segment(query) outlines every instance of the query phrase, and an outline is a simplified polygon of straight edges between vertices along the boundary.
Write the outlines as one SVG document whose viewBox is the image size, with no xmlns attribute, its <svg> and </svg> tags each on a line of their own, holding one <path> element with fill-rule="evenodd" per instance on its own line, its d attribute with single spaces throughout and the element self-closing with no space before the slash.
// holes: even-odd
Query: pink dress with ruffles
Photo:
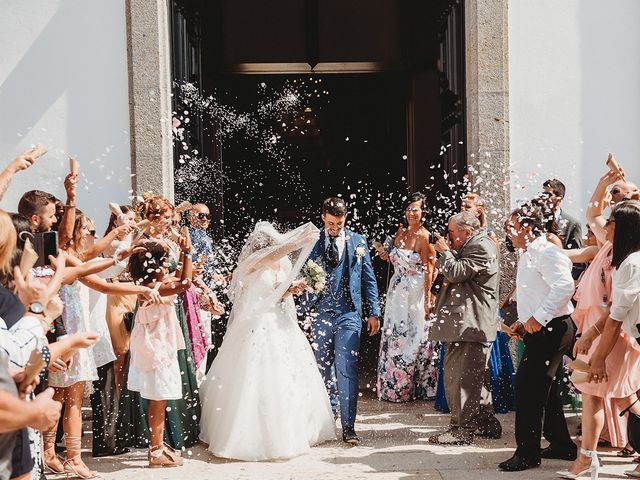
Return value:
<svg viewBox="0 0 640 480">
<path fill-rule="evenodd" d="M 615 399 L 628 397 L 640 389 L 640 347 L 632 337 L 622 331 L 613 349 L 606 360 L 606 368 L 609 379 L 607 383 L 581 383 L 576 386 L 582 393 L 604 398 L 606 426 L 608 430 L 612 447 L 621 448 L 627 444 L 627 434 L 626 417 L 619 417 L 620 410 L 616 404 Z M 608 241 L 602 247 L 581 278 L 575 297 L 577 304 L 572 317 L 579 332 L 586 332 L 602 317 L 611 298 L 611 262 L 612 244 Z M 592 354 L 596 351 L 600 339 L 600 335 L 593 343 L 587 355 L 578 355 L 579 359 L 588 362 Z"/>
<path fill-rule="evenodd" d="M 128 380 L 128 388 L 133 391 L 140 392 L 142 398 L 153 400 L 174 400 L 182 398 L 182 388 L 180 370 L 177 357 L 177 351 L 185 348 L 185 343 L 173 302 L 138 307 L 134 327 L 131 334 L 130 347 L 131 357 Z"/>
</svg>

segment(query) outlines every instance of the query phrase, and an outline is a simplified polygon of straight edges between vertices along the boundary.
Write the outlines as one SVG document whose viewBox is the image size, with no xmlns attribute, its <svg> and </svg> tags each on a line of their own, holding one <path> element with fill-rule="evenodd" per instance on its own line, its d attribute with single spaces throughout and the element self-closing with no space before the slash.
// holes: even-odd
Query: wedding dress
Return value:
<svg viewBox="0 0 640 480">
<path fill-rule="evenodd" d="M 293 297 L 284 295 L 306 260 L 318 236 L 318 231 L 311 223 L 286 234 L 280 234 L 268 223 L 260 221 L 244 247 L 230 287 L 233 304 L 229 325 L 220 350 L 200 389 L 202 407 L 200 439 L 209 445 L 208 450 L 219 457 L 253 461 L 294 457 L 308 451 L 310 446 L 335 438 L 335 422 L 328 396 L 309 343 L 298 325 Z"/>
</svg>

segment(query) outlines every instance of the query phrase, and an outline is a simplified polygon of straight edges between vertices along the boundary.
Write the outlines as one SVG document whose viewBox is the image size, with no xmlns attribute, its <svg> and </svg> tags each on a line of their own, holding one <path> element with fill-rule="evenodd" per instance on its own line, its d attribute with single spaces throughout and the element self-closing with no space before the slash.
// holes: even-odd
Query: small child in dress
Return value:
<svg viewBox="0 0 640 480">
<path fill-rule="evenodd" d="M 176 295 L 190 289 L 192 274 L 191 243 L 187 231 L 180 240 L 182 268 L 174 276 L 168 273 L 167 265 L 168 247 L 158 240 L 146 240 L 139 245 L 145 249 L 133 254 L 129 261 L 128 270 L 135 282 L 158 290 L 161 296 L 167 297 L 165 303 L 149 305 L 142 303 L 143 299 L 139 298 L 140 305 L 136 314 L 134 327 L 131 334 L 130 349 L 131 359 L 127 386 L 129 390 L 139 392 L 141 396 L 149 401 L 147 416 L 150 431 L 149 468 L 181 466 L 183 462 L 179 452 L 164 444 L 165 409 L 167 400 L 176 400 L 182 398 L 181 374 L 177 356 L 178 351 L 186 348 L 173 302 Z"/>
</svg>

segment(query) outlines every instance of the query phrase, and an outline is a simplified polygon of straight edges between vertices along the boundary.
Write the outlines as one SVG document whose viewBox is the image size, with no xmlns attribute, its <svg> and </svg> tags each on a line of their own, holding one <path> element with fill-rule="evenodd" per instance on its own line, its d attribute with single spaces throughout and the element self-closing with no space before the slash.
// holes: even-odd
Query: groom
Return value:
<svg viewBox="0 0 640 480">
<path fill-rule="evenodd" d="M 324 226 L 319 239 L 309 258 L 323 266 L 327 274 L 325 290 L 317 295 L 308 294 L 302 304 L 306 313 L 314 312 L 312 325 L 313 347 L 317 363 L 331 397 L 332 409 L 336 412 L 334 365 L 337 376 L 337 389 L 344 442 L 355 445 L 360 442 L 355 430 L 358 390 L 358 355 L 364 310 L 367 315 L 367 330 L 372 337 L 380 328 L 380 311 L 377 286 L 366 238 L 346 228 L 347 208 L 345 201 L 340 198 L 328 198 L 323 202 L 322 215 Z"/>
</svg>

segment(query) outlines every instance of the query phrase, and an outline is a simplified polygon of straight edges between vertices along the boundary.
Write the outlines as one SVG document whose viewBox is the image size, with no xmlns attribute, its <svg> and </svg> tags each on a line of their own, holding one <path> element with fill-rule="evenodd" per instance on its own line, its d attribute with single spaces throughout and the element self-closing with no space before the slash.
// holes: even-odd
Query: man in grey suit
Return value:
<svg viewBox="0 0 640 480">
<path fill-rule="evenodd" d="M 444 342 L 444 384 L 447 403 L 451 411 L 450 429 L 443 433 L 430 437 L 429 442 L 441 444 L 470 444 L 475 434 L 491 438 L 500 438 L 502 431 L 501 425 L 494 414 L 490 389 L 488 364 L 492 345 L 495 340 L 498 326 L 497 311 L 499 280 L 498 249 L 496 243 L 481 226 L 477 217 L 470 212 L 461 212 L 451 217 L 448 224 L 449 244 L 440 236 L 434 246 L 438 252 L 437 267 L 444 279 L 436 304 L 436 320 L 430 331 L 430 339 Z"/>
</svg>

